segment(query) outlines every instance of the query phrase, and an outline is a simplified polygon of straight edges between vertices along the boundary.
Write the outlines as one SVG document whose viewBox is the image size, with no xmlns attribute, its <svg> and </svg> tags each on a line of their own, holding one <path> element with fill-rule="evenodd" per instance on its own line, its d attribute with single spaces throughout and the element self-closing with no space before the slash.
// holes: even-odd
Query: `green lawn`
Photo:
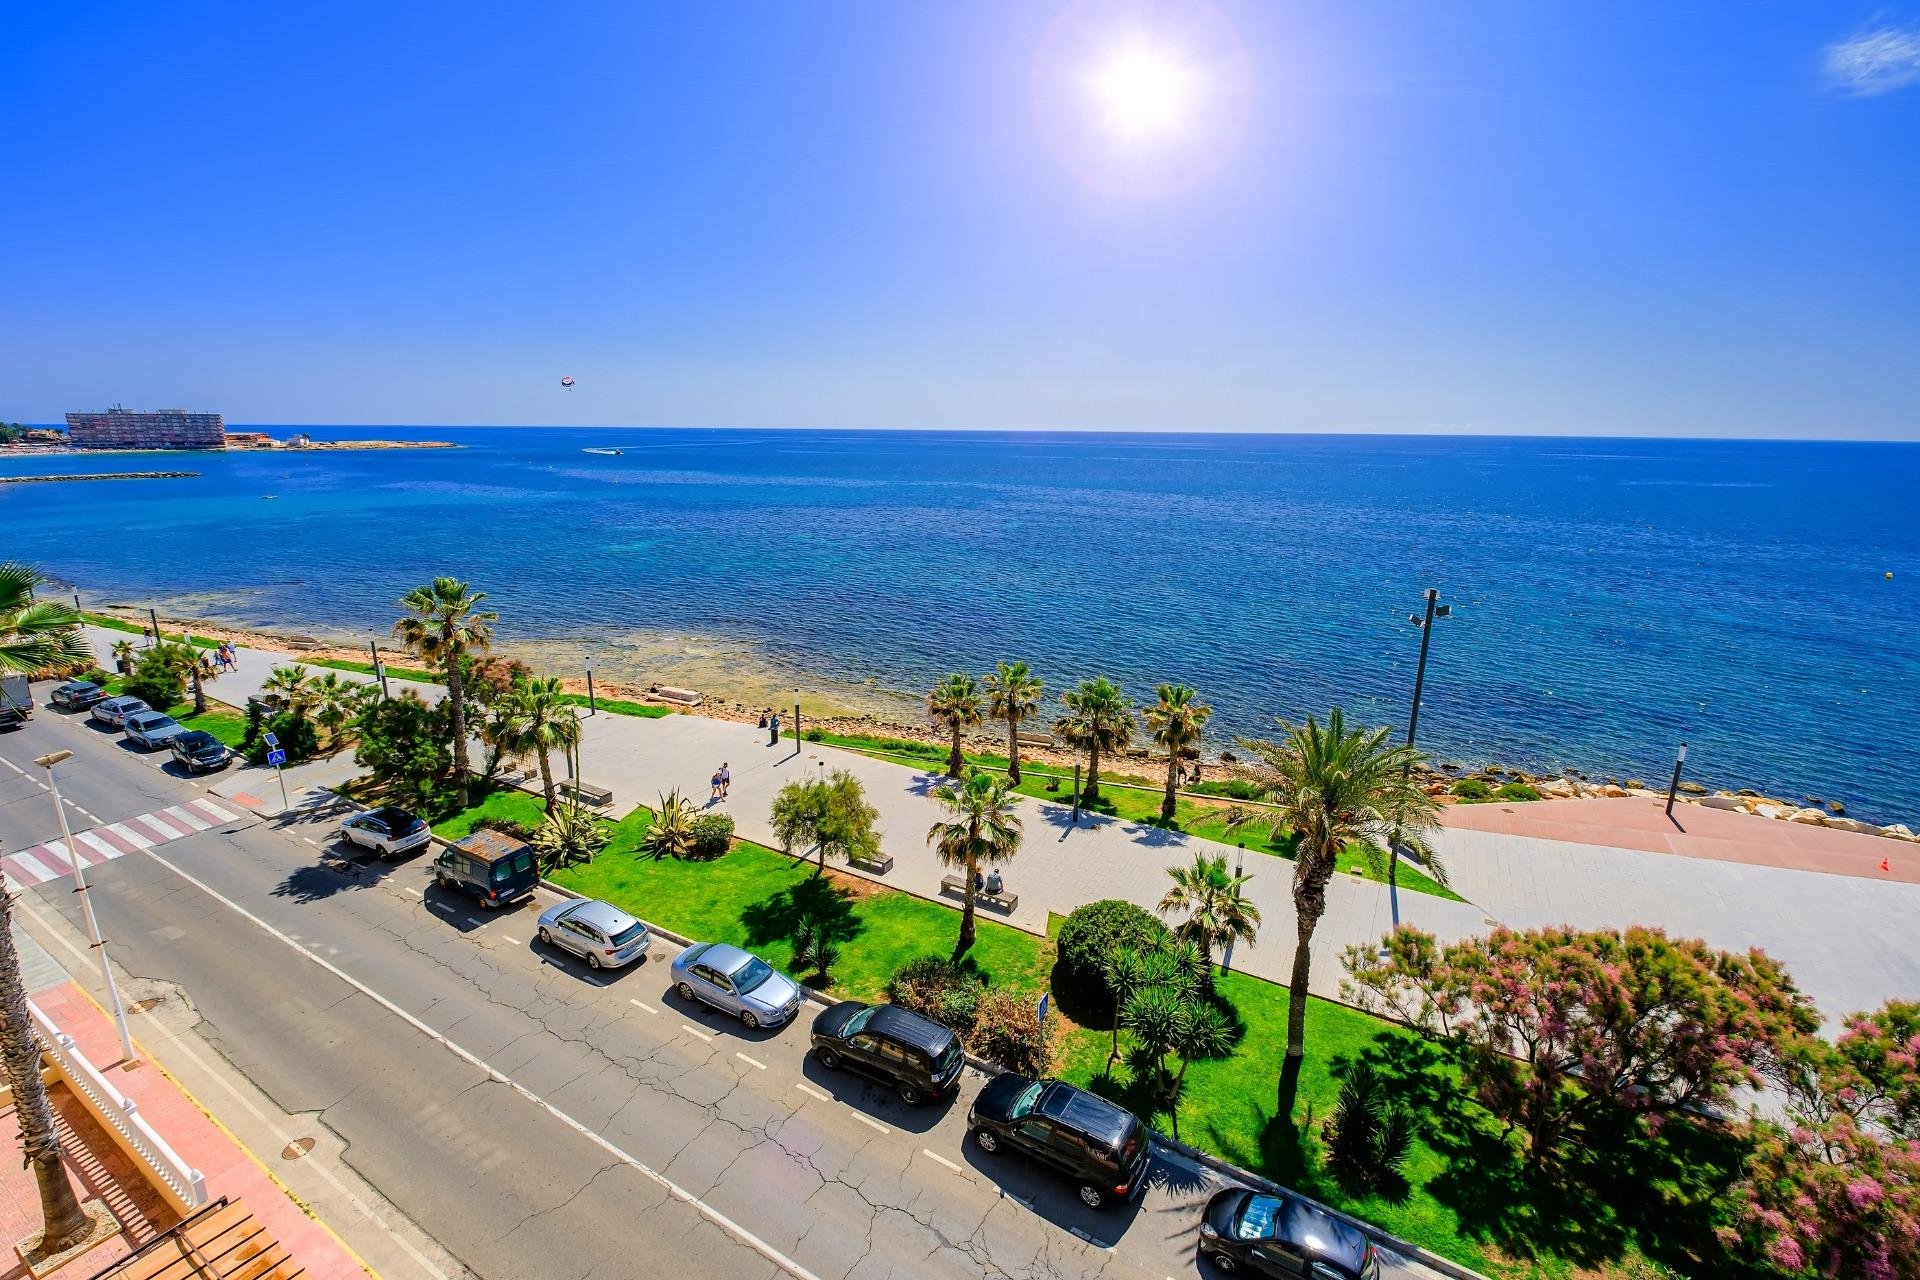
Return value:
<svg viewBox="0 0 1920 1280">
<path fill-rule="evenodd" d="M 546 817 L 542 797 L 511 788 L 500 788 L 489 793 L 477 804 L 448 816 L 433 824 L 432 833 L 453 842 L 472 833 L 484 818 L 511 820 L 536 828 Z"/>
<path fill-rule="evenodd" d="M 662 718 L 672 714 L 672 709 L 664 705 L 643 703 L 620 699 L 610 699 L 596 695 L 593 705 L 600 711 L 643 718 Z M 588 706 L 587 695 L 570 693 L 563 695 L 563 700 L 572 705 Z"/>
<path fill-rule="evenodd" d="M 677 933 L 702 940 L 724 941 L 753 949 L 781 969 L 793 970 L 792 930 L 796 917 L 812 910 L 833 919 L 842 944 L 826 987 L 837 995 L 870 1000 L 883 998 L 887 980 L 907 961 L 929 954 L 950 955 L 960 919 L 956 910 L 892 890 L 856 894 L 832 878 L 816 881 L 811 865 L 750 842 L 738 842 L 732 852 L 714 861 L 656 860 L 636 850 L 652 814 L 641 808 L 617 825 L 614 840 L 593 863 L 561 870 L 552 878 L 576 892 L 607 900 Z M 971 957 L 987 981 L 1038 994 L 1046 988 L 1052 950 L 1045 940 L 982 918 Z"/>
<path fill-rule="evenodd" d="M 315 657 L 309 656 L 296 659 L 304 665 L 348 671 L 374 676 L 375 670 L 371 662 L 346 659 Z M 440 683 L 439 673 L 387 663 L 384 668 L 390 678 L 426 683 Z"/>
<path fill-rule="evenodd" d="M 86 612 L 80 614 L 84 621 L 103 628 L 135 635 L 145 635 L 148 625 L 108 615 Z M 196 648 L 210 649 L 218 647 L 219 641 L 202 637 L 192 637 L 191 642 Z"/>
<path fill-rule="evenodd" d="M 237 749 L 246 734 L 246 717 L 241 713 L 216 705 L 203 715 L 191 715 L 192 704 L 189 700 L 169 710 L 169 714 L 188 729 L 208 732 L 229 747 Z"/>
</svg>

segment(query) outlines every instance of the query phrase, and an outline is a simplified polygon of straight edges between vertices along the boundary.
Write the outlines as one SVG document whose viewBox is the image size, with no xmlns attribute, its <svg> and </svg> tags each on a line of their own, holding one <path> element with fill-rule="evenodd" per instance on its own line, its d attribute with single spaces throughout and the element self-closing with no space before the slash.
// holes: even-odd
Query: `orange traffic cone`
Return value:
<svg viewBox="0 0 1920 1280">
<path fill-rule="evenodd" d="M 1883 858 L 1879 868 L 1884 872 L 1890 872 L 1890 858 Z"/>
</svg>

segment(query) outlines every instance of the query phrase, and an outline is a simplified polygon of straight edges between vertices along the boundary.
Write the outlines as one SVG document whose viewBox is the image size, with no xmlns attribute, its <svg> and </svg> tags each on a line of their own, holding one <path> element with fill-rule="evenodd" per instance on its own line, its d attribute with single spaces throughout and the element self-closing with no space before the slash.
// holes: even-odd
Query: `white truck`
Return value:
<svg viewBox="0 0 1920 1280">
<path fill-rule="evenodd" d="M 22 725 L 31 718 L 34 711 L 29 680 L 25 674 L 0 674 L 0 728 Z"/>
</svg>

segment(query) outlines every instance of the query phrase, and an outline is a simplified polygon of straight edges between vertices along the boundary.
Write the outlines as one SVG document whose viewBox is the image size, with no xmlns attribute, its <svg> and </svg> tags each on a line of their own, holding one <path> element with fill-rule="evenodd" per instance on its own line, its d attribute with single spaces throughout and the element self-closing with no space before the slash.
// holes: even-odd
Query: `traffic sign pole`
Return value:
<svg viewBox="0 0 1920 1280">
<path fill-rule="evenodd" d="M 277 736 L 271 732 L 266 732 L 264 739 L 269 748 L 266 761 L 275 769 L 276 775 L 283 801 L 283 812 L 292 808 L 287 790 L 282 769 L 286 756 L 285 751 L 279 747 Z"/>
</svg>

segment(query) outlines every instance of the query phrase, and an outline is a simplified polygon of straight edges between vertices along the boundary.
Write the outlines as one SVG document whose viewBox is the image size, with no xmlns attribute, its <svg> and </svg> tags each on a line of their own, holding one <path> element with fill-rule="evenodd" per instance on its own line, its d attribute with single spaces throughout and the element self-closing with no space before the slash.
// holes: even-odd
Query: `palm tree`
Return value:
<svg viewBox="0 0 1920 1280">
<path fill-rule="evenodd" d="M 282 708 L 290 713 L 297 720 L 303 720 L 315 707 L 317 686 L 311 672 L 297 664 L 286 664 L 272 669 L 262 684 L 262 691 L 278 701 Z"/>
<path fill-rule="evenodd" d="M 1146 709 L 1146 717 L 1155 742 L 1168 752 L 1167 778 L 1161 811 L 1162 822 L 1172 823 L 1176 810 L 1176 782 L 1184 753 L 1199 742 L 1212 714 L 1212 706 L 1197 701 L 1197 691 L 1185 685 L 1161 684 L 1156 691 L 1158 701 Z"/>
<path fill-rule="evenodd" d="M 1021 781 L 1019 762 L 1019 723 L 1036 713 L 1045 688 L 1043 682 L 1032 673 L 1024 661 L 997 663 L 997 670 L 985 678 L 989 710 L 992 717 L 1006 721 L 1008 729 L 1009 782 L 1017 787 Z"/>
<path fill-rule="evenodd" d="M 399 602 L 409 613 L 394 623 L 393 633 L 406 649 L 428 663 L 443 668 L 447 683 L 455 773 L 462 810 L 470 805 L 468 755 L 461 663 L 464 655 L 485 653 L 492 640 L 491 626 L 498 618 L 497 612 L 479 608 L 486 595 L 453 578 L 442 576 L 409 592 Z"/>
<path fill-rule="evenodd" d="M 67 605 L 53 601 L 36 601 L 33 588 L 48 581 L 36 568 L 12 561 L 0 565 L 0 670 L 31 673 L 47 667 L 68 667 L 93 661 L 91 651 L 80 628 L 81 616 Z"/>
<path fill-rule="evenodd" d="M 1210 967 L 1215 946 L 1237 940 L 1251 945 L 1262 919 L 1258 907 L 1243 895 L 1242 889 L 1252 876 L 1228 871 L 1226 855 L 1210 856 L 1196 852 L 1191 866 L 1169 866 L 1166 871 L 1174 883 L 1158 905 L 1158 913 L 1165 917 L 1186 916 L 1175 928 L 1176 935 L 1195 944 Z"/>
<path fill-rule="evenodd" d="M 134 641 L 124 638 L 114 642 L 110 649 L 117 671 L 123 674 L 130 674 L 136 651 Z"/>
<path fill-rule="evenodd" d="M 1291 827 L 1296 839 L 1292 890 L 1298 931 L 1288 1000 L 1288 1038 L 1279 1084 L 1280 1116 L 1290 1117 L 1303 1061 L 1313 934 L 1326 908 L 1326 889 L 1341 850 L 1352 842 L 1360 845 L 1371 859 L 1380 860 L 1380 848 L 1397 829 L 1401 840 L 1416 850 L 1425 848 L 1425 834 L 1437 827 L 1439 806 L 1412 778 L 1412 767 L 1424 759 L 1416 747 L 1390 742 L 1391 730 L 1347 725 L 1342 709 L 1335 707 L 1323 727 L 1311 717 L 1299 727 L 1280 722 L 1285 735 L 1281 741 L 1241 740 L 1263 767 L 1256 784 L 1260 797 L 1278 806 L 1278 817 L 1237 810 L 1230 822 L 1264 820 Z"/>
<path fill-rule="evenodd" d="M 1103 676 L 1084 681 L 1061 696 L 1068 713 L 1056 720 L 1056 730 L 1071 745 L 1089 752 L 1088 776 L 1081 798 L 1091 802 L 1099 799 L 1098 780 L 1101 753 L 1120 750 L 1131 740 L 1137 722 L 1121 688 Z"/>
<path fill-rule="evenodd" d="M 550 812 L 557 801 L 549 755 L 555 748 L 569 753 L 581 743 L 582 727 L 577 709 L 567 698 L 560 679 L 552 677 L 525 677 L 515 682 L 507 698 L 513 740 L 511 751 L 515 754 L 532 753 L 537 756 L 541 772 L 546 805 Z"/>
<path fill-rule="evenodd" d="M 1148 960 L 1152 953 L 1129 948 L 1119 948 L 1110 952 L 1101 959 L 1102 974 L 1112 996 L 1114 1007 L 1109 1065 L 1120 1059 L 1118 1036 L 1121 1025 L 1121 1014 L 1127 1003 L 1155 976 Z"/>
<path fill-rule="evenodd" d="M 1172 1049 L 1181 1057 L 1180 1067 L 1169 1091 L 1169 1110 L 1175 1139 L 1179 1139 L 1179 1098 L 1188 1069 L 1195 1058 L 1219 1058 L 1231 1052 L 1234 1041 L 1233 1027 L 1219 1005 L 1210 1000 L 1193 1000 L 1185 1004 L 1173 1028 Z"/>
<path fill-rule="evenodd" d="M 963 728 L 981 724 L 981 709 L 978 684 L 972 676 L 954 672 L 930 690 L 927 700 L 928 711 L 936 721 L 946 726 L 951 731 L 951 743 L 947 773 L 958 778 L 964 767 L 961 744 Z"/>
<path fill-rule="evenodd" d="M 327 731 L 330 751 L 335 740 L 366 705 L 371 686 L 344 678 L 334 671 L 327 671 L 316 678 L 304 689 L 304 695 L 311 703 L 313 718 Z"/>
<path fill-rule="evenodd" d="M 970 768 L 964 778 L 933 793 L 950 819 L 931 826 L 926 841 L 935 846 L 943 865 L 962 869 L 965 882 L 964 904 L 960 930 L 954 953 L 956 959 L 972 947 L 976 934 L 975 877 L 982 862 L 997 865 L 1011 859 L 1017 853 L 1023 827 L 1009 782 L 996 774 Z"/>
<path fill-rule="evenodd" d="M 43 1218 L 42 1248 L 53 1251 L 86 1235 L 92 1223 L 78 1202 L 64 1167 L 56 1122 L 41 1076 L 41 1049 L 32 1025 L 13 932 L 13 894 L 0 891 L 0 1045 L 27 1164 L 31 1166 L 37 1184 Z"/>
</svg>

